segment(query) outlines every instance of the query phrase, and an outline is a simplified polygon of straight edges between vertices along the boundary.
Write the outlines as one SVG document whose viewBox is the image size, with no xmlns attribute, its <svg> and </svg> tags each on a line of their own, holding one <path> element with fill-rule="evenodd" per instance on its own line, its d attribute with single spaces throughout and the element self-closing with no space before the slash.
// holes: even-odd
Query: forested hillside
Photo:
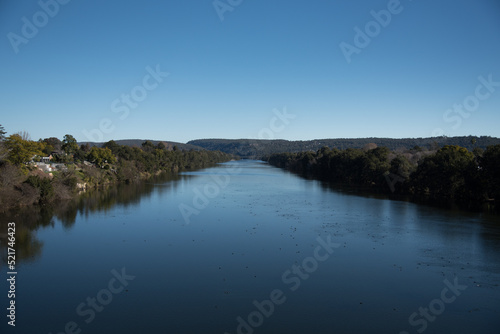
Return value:
<svg viewBox="0 0 500 334">
<path fill-rule="evenodd" d="M 417 146 L 425 150 L 434 150 L 447 145 L 457 145 L 472 150 L 476 148 L 486 149 L 490 145 L 500 144 L 500 138 L 484 136 L 479 137 L 467 136 L 461 137 L 443 137 L 421 138 L 407 138 L 403 139 L 381 138 L 329 139 L 322 139 L 306 141 L 266 140 L 240 139 L 236 140 L 224 139 L 203 139 L 190 141 L 189 144 L 201 147 L 210 150 L 219 150 L 223 152 L 236 155 L 247 158 L 261 158 L 264 156 L 276 153 L 290 152 L 291 153 L 309 151 L 316 151 L 324 147 L 334 148 L 342 150 L 349 148 L 362 148 L 371 143 L 393 150 L 411 149 Z"/>
<path fill-rule="evenodd" d="M 142 144 L 147 141 L 152 143 L 155 146 L 160 144 L 164 145 L 166 149 L 172 150 L 174 147 L 180 150 L 201 150 L 205 149 L 199 146 L 187 144 L 177 142 L 167 141 L 152 140 L 134 139 L 125 139 L 123 140 L 118 140 L 114 141 L 116 144 L 121 145 L 133 147 L 141 147 Z M 103 147 L 107 142 L 78 142 L 79 145 L 88 145 L 92 146 Z"/>
</svg>

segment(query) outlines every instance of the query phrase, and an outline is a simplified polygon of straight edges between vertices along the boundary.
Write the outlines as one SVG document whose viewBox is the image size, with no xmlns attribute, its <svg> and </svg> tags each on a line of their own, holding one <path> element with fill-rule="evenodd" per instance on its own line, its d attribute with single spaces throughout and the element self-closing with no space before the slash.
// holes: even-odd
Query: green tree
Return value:
<svg viewBox="0 0 500 334">
<path fill-rule="evenodd" d="M 142 149 L 146 152 L 153 152 L 155 149 L 155 147 L 152 142 L 148 140 L 142 143 Z"/>
<path fill-rule="evenodd" d="M 113 153 L 114 154 L 118 154 L 121 148 L 121 146 L 117 144 L 114 140 L 107 141 L 109 142 L 104 143 L 103 148 L 109 148 Z"/>
<path fill-rule="evenodd" d="M 393 174 L 398 175 L 406 180 L 408 180 L 410 175 L 414 168 L 405 156 L 401 155 L 397 155 L 393 160 L 391 160 L 389 172 Z"/>
<path fill-rule="evenodd" d="M 43 139 L 43 143 L 44 141 L 47 145 L 46 152 L 47 154 L 51 154 L 53 151 L 60 152 L 62 148 L 62 141 L 55 137 L 49 137 L 51 138 L 47 138 Z M 49 149 L 49 148 L 51 148 L 50 152 Z"/>
<path fill-rule="evenodd" d="M 87 159 L 91 162 L 97 164 L 101 169 L 104 165 L 104 163 L 115 163 L 116 159 L 112 152 L 109 148 L 99 148 L 94 146 L 87 155 Z"/>
<path fill-rule="evenodd" d="M 40 202 L 44 202 L 48 201 L 52 198 L 54 194 L 54 190 L 53 185 L 50 179 L 48 178 L 41 178 L 38 176 L 34 175 L 30 175 L 26 181 L 24 182 L 30 185 L 39 191 L 40 195 Z"/>
<path fill-rule="evenodd" d="M 8 154 L 8 152 L 4 144 L 6 131 L 5 131 L 3 126 L 1 124 L 0 127 L 0 162 L 4 161 L 6 158 Z"/>
<path fill-rule="evenodd" d="M 410 175 L 414 169 L 412 165 L 404 155 L 398 155 L 391 160 L 389 170 L 386 174 L 386 178 L 387 184 L 392 192 L 398 191 L 399 192 L 406 192 Z"/>
<path fill-rule="evenodd" d="M 49 156 L 54 150 L 54 147 L 52 145 L 48 144 L 40 139 L 39 142 L 43 144 L 44 144 L 44 148 L 43 151 L 42 151 L 45 156 Z"/>
<path fill-rule="evenodd" d="M 6 132 L 3 126 L 0 123 L 0 141 L 4 141 L 6 138 L 5 136 Z"/>
<path fill-rule="evenodd" d="M 5 144 L 8 150 L 8 160 L 13 164 L 18 165 L 29 162 L 35 155 L 42 155 L 45 144 L 41 143 L 22 139 L 20 135 L 15 134 L 10 136 L 6 139 Z"/>
<path fill-rule="evenodd" d="M 76 140 L 72 135 L 66 134 L 63 139 L 62 144 L 62 149 L 65 153 L 70 154 L 75 154 L 79 149 L 79 147 Z"/>
<path fill-rule="evenodd" d="M 477 166 L 474 155 L 465 148 L 454 145 L 447 145 L 437 151 L 434 155 L 426 157 L 412 176 L 413 187 L 417 193 L 429 195 L 431 198 L 450 200 L 451 199 L 459 199 L 463 200 L 473 194 L 476 195 L 476 187 L 473 181 L 476 177 L 477 171 Z"/>
<path fill-rule="evenodd" d="M 493 146 L 488 146 L 481 159 L 480 160 L 480 165 L 483 179 L 486 185 L 489 198 L 494 198 L 498 203 L 500 200 L 500 145 L 491 145 Z"/>
<path fill-rule="evenodd" d="M 385 147 L 378 147 L 368 150 L 360 160 L 362 169 L 361 176 L 361 181 L 369 185 L 375 185 L 379 186 L 386 183 L 385 174 L 389 171 L 390 167 L 388 160 L 389 149 Z"/>
<path fill-rule="evenodd" d="M 163 142 L 159 142 L 156 147 L 158 148 L 156 149 L 164 150 L 166 147 L 164 143 Z"/>
</svg>

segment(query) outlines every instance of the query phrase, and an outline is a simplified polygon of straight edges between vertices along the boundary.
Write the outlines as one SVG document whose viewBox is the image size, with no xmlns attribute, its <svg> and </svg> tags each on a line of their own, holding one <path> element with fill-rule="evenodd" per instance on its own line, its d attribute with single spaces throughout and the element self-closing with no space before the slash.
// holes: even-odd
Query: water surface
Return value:
<svg viewBox="0 0 500 334">
<path fill-rule="evenodd" d="M 446 210 L 405 202 L 355 195 L 330 189 L 315 181 L 305 180 L 259 161 L 243 160 L 169 178 L 92 193 L 78 204 L 66 204 L 52 210 L 24 211 L 1 219 L 2 228 L 10 221 L 16 221 L 19 240 L 16 301 L 17 308 L 16 329 L 8 328 L 5 318 L 2 327 L 17 333 L 61 333 L 74 322 L 82 333 L 398 333 L 497 333 L 500 326 L 500 222 L 497 216 Z M 2 255 L 2 275 L 8 272 Z M 124 284 L 115 278 L 125 274 Z M 9 290 L 2 279 L 1 291 Z M 3 253 L 6 248 L 5 239 L 1 238 Z"/>
</svg>

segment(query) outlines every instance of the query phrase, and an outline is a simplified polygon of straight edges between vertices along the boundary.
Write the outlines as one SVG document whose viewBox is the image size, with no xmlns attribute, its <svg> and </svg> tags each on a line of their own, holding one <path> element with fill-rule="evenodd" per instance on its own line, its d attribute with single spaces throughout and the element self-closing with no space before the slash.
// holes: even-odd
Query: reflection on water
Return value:
<svg viewBox="0 0 500 334">
<path fill-rule="evenodd" d="M 8 221 L 16 221 L 19 271 L 19 319 L 16 330 L 20 333 L 60 333 L 69 321 L 75 321 L 83 333 L 251 333 L 399 333 L 403 331 L 414 333 L 423 328 L 423 318 L 417 314 L 418 325 L 408 322 L 411 315 L 440 297 L 441 292 L 450 281 L 468 287 L 432 321 L 426 320 L 426 333 L 497 333 L 500 325 L 498 310 L 500 303 L 500 216 L 436 208 L 333 188 L 316 181 L 306 180 L 258 161 L 238 161 L 203 170 L 85 193 L 81 198 L 51 207 L 36 207 L 17 211 L 0 218 L 0 226 L 5 232 Z M 113 272 L 122 268 L 134 278 L 121 293 L 117 293 L 89 323 L 77 311 L 78 305 L 107 288 Z M 231 175 L 220 189 L 199 202 L 204 208 L 186 224 L 179 207 L 193 205 L 208 184 L 214 184 L 214 176 Z M 324 247 L 318 251 L 319 238 L 326 243 L 329 237 L 337 246 L 330 255 Z M 2 235 L 2 272 L 6 259 L 6 238 Z M 273 308 L 267 302 L 277 290 L 282 292 Z M 266 304 L 268 315 L 258 318 L 257 311 Z"/>
<path fill-rule="evenodd" d="M 0 231 L 7 231 L 8 222 L 16 222 L 16 263 L 19 264 L 25 261 L 34 261 L 39 257 L 44 243 L 37 239 L 35 232 L 41 228 L 55 225 L 55 218 L 66 229 L 71 229 L 75 223 L 78 214 L 88 216 L 95 212 L 102 211 L 106 212 L 116 206 L 128 207 L 140 204 L 141 198 L 150 196 L 156 185 L 167 186 L 174 190 L 178 185 L 177 181 L 183 176 L 164 174 L 139 183 L 121 184 L 101 189 L 91 190 L 72 200 L 64 201 L 43 206 L 33 206 L 11 211 L 5 215 L 0 216 Z M 7 234 L 0 234 L 1 260 L 2 268 L 7 262 Z"/>
</svg>

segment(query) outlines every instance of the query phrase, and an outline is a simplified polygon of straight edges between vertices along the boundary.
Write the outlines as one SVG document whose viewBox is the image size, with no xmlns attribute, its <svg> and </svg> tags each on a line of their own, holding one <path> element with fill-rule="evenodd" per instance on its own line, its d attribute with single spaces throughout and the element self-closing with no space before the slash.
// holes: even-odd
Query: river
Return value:
<svg viewBox="0 0 500 334">
<path fill-rule="evenodd" d="M 15 328 L 6 324 L 10 320 L 3 315 L 2 333 L 178 333 L 491 333 L 497 334 L 500 326 L 500 216 L 444 209 L 335 190 L 317 181 L 306 180 L 260 161 L 241 160 L 136 185 L 125 185 L 85 195 L 79 203 L 63 204 L 51 210 L 20 211 L 1 218 L 0 224 L 7 234 L 7 222 L 16 223 L 17 253 L 15 291 Z M 1 307 L 7 315 L 9 283 L 2 279 Z M 8 272 L 6 238 L 2 236 L 2 278 Z"/>
</svg>

